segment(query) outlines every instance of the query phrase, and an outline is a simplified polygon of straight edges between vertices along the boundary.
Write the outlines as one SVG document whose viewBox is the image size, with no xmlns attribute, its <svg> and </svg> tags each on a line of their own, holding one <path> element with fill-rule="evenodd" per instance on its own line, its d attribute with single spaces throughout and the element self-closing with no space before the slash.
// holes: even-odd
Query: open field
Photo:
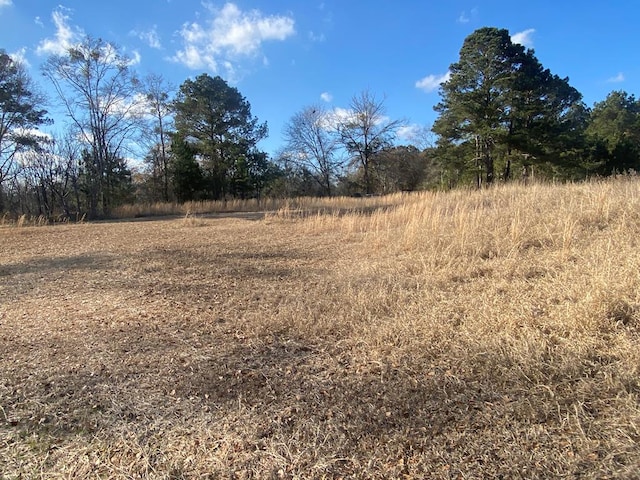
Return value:
<svg viewBox="0 0 640 480">
<path fill-rule="evenodd" d="M 640 478 L 640 181 L 632 177 L 577 185 L 504 186 L 482 191 L 462 191 L 395 197 L 385 209 L 306 215 L 285 209 L 276 214 L 229 217 L 194 217 L 42 227 L 0 227 L 0 478 L 407 478 L 461 479 L 480 478 Z"/>
</svg>

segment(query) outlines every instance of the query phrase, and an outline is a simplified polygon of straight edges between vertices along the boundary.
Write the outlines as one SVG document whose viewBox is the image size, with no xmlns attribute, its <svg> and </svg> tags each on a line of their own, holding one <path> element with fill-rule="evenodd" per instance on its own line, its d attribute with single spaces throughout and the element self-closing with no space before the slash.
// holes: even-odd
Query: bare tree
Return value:
<svg viewBox="0 0 640 480">
<path fill-rule="evenodd" d="M 294 115 L 285 126 L 284 135 L 286 144 L 285 151 L 288 160 L 300 167 L 305 168 L 312 173 L 315 179 L 321 186 L 325 194 L 330 196 L 332 192 L 332 186 L 342 162 L 336 155 L 339 145 L 335 131 L 331 131 L 331 121 L 330 114 L 321 106 L 309 106 Z"/>
<path fill-rule="evenodd" d="M 147 160 L 150 165 L 152 178 L 161 185 L 161 196 L 163 201 L 169 201 L 169 152 L 170 140 L 169 133 L 172 123 L 171 115 L 173 111 L 170 98 L 170 94 L 174 89 L 171 85 L 167 84 L 161 75 L 151 74 L 143 80 L 143 92 L 148 112 L 151 116 L 150 127 L 148 131 L 148 136 L 150 147 Z"/>
<path fill-rule="evenodd" d="M 35 199 L 38 214 L 50 217 L 61 213 L 67 218 L 78 217 L 81 204 L 80 187 L 79 183 L 81 151 L 82 147 L 74 137 L 72 132 L 67 132 L 64 136 L 54 139 L 50 138 L 39 151 L 31 151 L 21 157 L 21 175 L 23 183 L 30 188 L 31 192 Z"/>
<path fill-rule="evenodd" d="M 374 166 L 374 160 L 377 154 L 392 146 L 394 140 L 397 134 L 397 130 L 406 123 L 402 120 L 388 120 L 383 100 L 378 100 L 370 91 L 365 91 L 353 97 L 350 106 L 350 112 L 343 121 L 341 121 L 338 128 L 342 144 L 351 157 L 353 164 L 358 165 L 362 170 L 364 185 L 367 194 L 373 193 L 372 170 Z"/>
<path fill-rule="evenodd" d="M 87 148 L 84 167 L 89 193 L 89 214 L 95 217 L 100 213 L 108 214 L 115 192 L 119 190 L 118 180 L 123 177 L 119 174 L 126 166 L 123 156 L 135 136 L 139 132 L 141 115 L 139 91 L 139 82 L 130 70 L 131 60 L 120 53 L 114 45 L 103 40 L 86 37 L 82 43 L 69 49 L 65 55 L 55 55 L 50 57 L 43 68 L 44 75 L 51 81 L 67 114 Z"/>
</svg>

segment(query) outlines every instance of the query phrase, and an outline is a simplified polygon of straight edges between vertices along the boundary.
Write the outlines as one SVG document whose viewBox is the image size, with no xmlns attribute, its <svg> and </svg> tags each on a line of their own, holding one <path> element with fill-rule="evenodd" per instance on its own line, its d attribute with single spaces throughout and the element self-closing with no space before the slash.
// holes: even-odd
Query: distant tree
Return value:
<svg viewBox="0 0 640 480">
<path fill-rule="evenodd" d="M 485 27 L 476 31 L 466 38 L 460 51 L 459 61 L 450 66 L 450 79 L 441 85 L 441 102 L 434 108 L 440 115 L 434 124 L 433 130 L 440 136 L 442 141 L 457 145 L 464 143 L 470 146 L 474 153 L 473 160 L 477 183 L 491 183 L 495 177 L 495 161 L 498 154 L 504 158 L 504 176 L 509 177 L 511 169 L 511 154 L 517 152 L 522 159 L 553 160 L 553 156 L 575 141 L 575 136 L 580 134 L 579 126 L 574 121 L 577 117 L 576 110 L 584 109 L 579 92 L 569 85 L 568 79 L 562 79 L 542 67 L 531 49 L 526 50 L 522 45 L 512 43 L 508 30 Z"/>
<path fill-rule="evenodd" d="M 108 198 L 108 205 L 103 212 L 105 215 L 109 213 L 108 207 L 134 202 L 134 188 L 132 180 L 132 173 L 127 164 L 126 160 L 120 157 L 113 157 L 109 159 L 108 170 L 108 175 L 103 179 L 99 179 L 100 174 L 96 167 L 101 163 L 94 157 L 95 151 L 88 149 L 84 149 L 81 153 L 78 182 L 80 190 L 84 195 L 84 205 L 88 205 L 90 213 L 95 201 L 95 192 L 96 184 L 101 184 L 103 188 L 103 195 Z"/>
<path fill-rule="evenodd" d="M 170 175 L 169 171 L 170 151 L 170 130 L 172 126 L 172 119 L 173 110 L 170 96 L 172 88 L 165 81 L 161 75 L 151 74 L 146 77 L 142 84 L 142 90 L 145 100 L 145 106 L 150 118 L 147 131 L 147 137 L 150 145 L 148 153 L 145 159 L 150 169 L 152 181 L 158 188 L 160 194 L 156 197 L 166 202 L 170 200 Z"/>
<path fill-rule="evenodd" d="M 48 216 L 61 214 L 69 218 L 80 218 L 81 211 L 86 211 L 86 206 L 83 202 L 80 180 L 84 144 L 78 141 L 74 131 L 70 130 L 50 137 L 38 150 L 32 150 L 21 156 L 21 171 L 19 179 L 36 198 L 24 199 L 29 202 L 35 202 L 35 206 L 29 208 L 30 214 L 35 212 Z"/>
<path fill-rule="evenodd" d="M 436 144 L 434 148 L 430 149 L 430 153 L 436 163 L 439 177 L 436 183 L 438 189 L 447 190 L 451 189 L 461 184 L 468 184 L 474 181 L 478 182 L 478 172 L 476 168 L 469 168 L 469 159 L 474 159 L 475 151 L 475 146 L 470 143 L 459 142 L 455 143 L 446 139 L 441 138 Z"/>
<path fill-rule="evenodd" d="M 368 195 L 373 193 L 373 181 L 372 172 L 374 159 L 379 153 L 392 146 L 398 130 L 404 123 L 400 120 L 388 120 L 383 100 L 378 100 L 370 91 L 365 91 L 353 97 L 350 106 L 350 111 L 346 118 L 339 122 L 338 130 L 341 143 L 351 157 L 352 164 L 361 169 L 365 191 Z"/>
<path fill-rule="evenodd" d="M 204 178 L 202 170 L 196 158 L 196 149 L 187 141 L 179 138 L 176 133 L 172 142 L 172 153 L 171 174 L 175 196 L 181 202 L 189 201 L 198 199 L 204 187 Z"/>
<path fill-rule="evenodd" d="M 86 206 L 82 205 L 80 193 L 80 175 L 82 151 L 82 145 L 74 135 L 74 131 L 72 128 L 61 135 L 54 138 L 54 153 L 56 161 L 59 166 L 57 169 L 59 177 L 59 185 L 57 193 L 59 197 L 63 211 L 70 219 L 74 215 L 76 220 L 80 218 L 83 211 L 86 211 Z"/>
<path fill-rule="evenodd" d="M 138 93 L 140 84 L 130 68 L 131 60 L 120 52 L 116 46 L 103 40 L 86 37 L 83 42 L 69 49 L 66 54 L 50 56 L 43 68 L 44 74 L 52 83 L 68 116 L 88 149 L 84 158 L 84 178 L 89 198 L 89 216 L 107 215 L 117 197 L 122 198 L 118 182 L 126 177 L 123 173 L 123 156 L 140 131 L 141 112 Z"/>
<path fill-rule="evenodd" d="M 374 158 L 376 182 L 379 185 L 380 193 L 390 193 L 400 191 L 416 191 L 427 178 L 428 170 L 428 160 L 426 154 L 413 146 L 395 146 L 380 153 Z"/>
<path fill-rule="evenodd" d="M 255 198 L 259 200 L 267 193 L 272 190 L 272 183 L 276 181 L 280 174 L 278 167 L 269 159 L 266 153 L 258 151 L 254 151 L 239 159 L 236 163 L 230 175 L 232 188 L 231 194 L 242 199 Z"/>
<path fill-rule="evenodd" d="M 312 196 L 317 197 L 325 195 L 325 190 L 311 171 L 291 159 L 291 153 L 283 148 L 275 154 L 274 164 L 277 173 L 272 190 L 276 196 L 286 198 L 306 196 Z"/>
<path fill-rule="evenodd" d="M 194 80 L 187 80 L 181 85 L 174 104 L 176 137 L 181 142 L 187 142 L 201 165 L 205 177 L 207 194 L 214 199 L 225 198 L 232 190 L 232 173 L 240 168 L 243 162 L 247 162 L 251 156 L 257 154 L 257 143 L 267 136 L 267 124 L 260 124 L 256 118 L 252 116 L 249 102 L 242 96 L 236 88 L 231 87 L 219 76 L 213 78 L 204 73 Z"/>
<path fill-rule="evenodd" d="M 294 163 L 300 167 L 308 169 L 321 187 L 324 195 L 332 196 L 332 188 L 342 163 L 337 155 L 339 140 L 331 125 L 331 115 L 322 105 L 312 105 L 304 108 L 295 114 L 284 127 L 285 150 L 290 162 Z"/>
<path fill-rule="evenodd" d="M 35 204 L 34 211 L 38 214 L 51 218 L 57 213 L 62 213 L 69 217 L 71 212 L 70 201 L 72 197 L 75 170 L 69 163 L 69 158 L 61 155 L 62 151 L 53 140 L 36 151 L 26 152 L 21 159 L 22 166 L 21 171 L 21 177 L 33 197 Z"/>
<path fill-rule="evenodd" d="M 44 108 L 44 97 L 37 92 L 31 79 L 22 65 L 6 54 L 4 50 L 0 50 L 0 212 L 4 211 L 4 195 L 3 188 L 4 184 L 17 174 L 16 165 L 16 159 L 19 154 L 28 150 L 38 149 L 46 138 L 35 131 L 39 126 L 51 123 Z"/>
<path fill-rule="evenodd" d="M 604 101 L 596 103 L 592 109 L 587 134 L 590 141 L 593 146 L 593 159 L 599 163 L 599 171 L 603 174 L 609 174 L 631 170 L 640 171 L 640 100 L 623 91 L 615 91 L 610 93 Z"/>
</svg>

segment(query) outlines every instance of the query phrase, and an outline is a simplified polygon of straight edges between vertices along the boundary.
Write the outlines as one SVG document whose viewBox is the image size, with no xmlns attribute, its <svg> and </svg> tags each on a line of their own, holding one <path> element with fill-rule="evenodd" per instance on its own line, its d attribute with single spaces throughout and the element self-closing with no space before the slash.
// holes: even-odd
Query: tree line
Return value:
<svg viewBox="0 0 640 480">
<path fill-rule="evenodd" d="M 450 66 L 450 78 L 440 86 L 440 102 L 434 107 L 439 115 L 431 130 L 423 130 L 409 146 L 396 143 L 404 121 L 387 117 L 384 101 L 368 90 L 354 96 L 346 111 L 329 110 L 322 105 L 308 105 L 293 115 L 284 127 L 282 148 L 271 157 L 257 147 L 268 134 L 267 124 L 252 116 L 250 102 L 223 79 L 205 74 L 184 81 L 176 90 L 158 74 L 140 78 L 133 69 L 133 62 L 111 43 L 88 37 L 62 55 L 52 55 L 41 68 L 69 122 L 55 135 L 41 134 L 41 128 L 52 123 L 46 108 L 47 102 L 23 66 L 0 49 L 0 212 L 19 214 L 105 217 L 119 204 L 139 202 L 179 202 L 194 200 L 314 195 L 368 195 L 433 188 L 451 188 L 472 183 L 480 187 L 498 181 L 527 180 L 532 176 L 571 180 L 638 170 L 640 166 L 640 101 L 624 91 L 615 91 L 589 109 L 571 83 L 544 68 L 533 51 L 513 42 L 507 30 L 487 27 L 477 30 L 465 39 L 457 61 Z M 129 158 L 143 159 L 141 168 L 132 168 Z"/>
</svg>

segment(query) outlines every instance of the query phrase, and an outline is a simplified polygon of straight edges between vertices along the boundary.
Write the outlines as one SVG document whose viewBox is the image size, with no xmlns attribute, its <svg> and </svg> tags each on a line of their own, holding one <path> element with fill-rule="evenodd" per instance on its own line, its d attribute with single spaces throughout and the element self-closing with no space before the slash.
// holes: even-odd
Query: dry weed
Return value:
<svg viewBox="0 0 640 480">
<path fill-rule="evenodd" d="M 424 193 L 376 200 L 376 204 L 291 205 L 270 216 L 189 216 L 155 221 L 88 224 L 0 230 L 0 471 L 8 478 L 636 478 L 640 468 L 639 350 L 640 328 L 640 184 L 632 178 L 575 185 L 504 186 L 477 192 Z"/>
</svg>

